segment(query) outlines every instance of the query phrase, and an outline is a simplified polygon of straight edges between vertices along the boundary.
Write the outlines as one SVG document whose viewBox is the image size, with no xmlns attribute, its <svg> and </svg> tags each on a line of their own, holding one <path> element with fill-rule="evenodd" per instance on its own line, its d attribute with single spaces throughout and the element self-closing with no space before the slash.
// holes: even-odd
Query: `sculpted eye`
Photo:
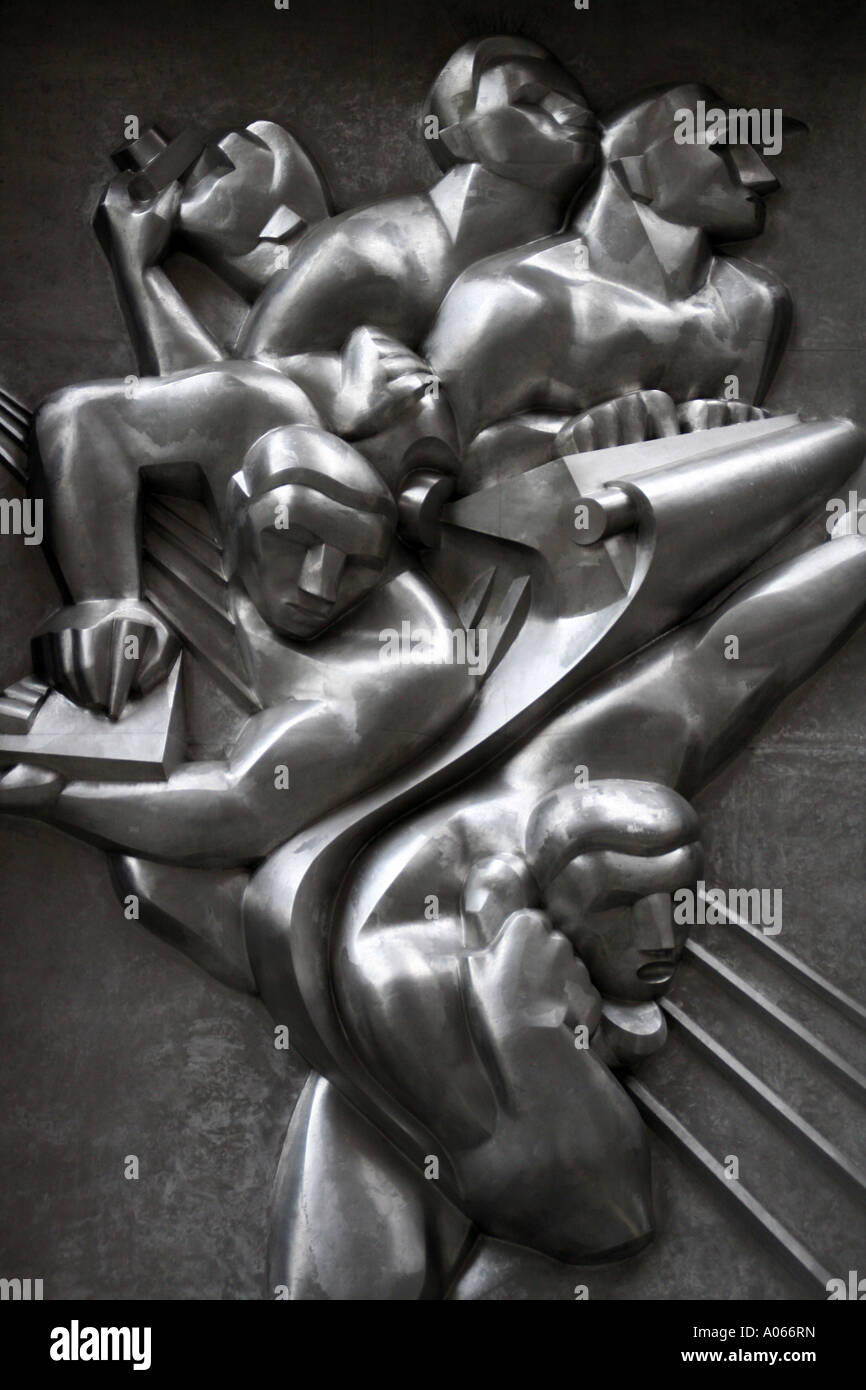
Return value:
<svg viewBox="0 0 866 1390">
<path fill-rule="evenodd" d="M 739 179 L 735 159 L 729 145 L 718 140 L 707 141 L 707 148 L 723 162 L 730 178 L 735 183 L 739 183 Z"/>
<path fill-rule="evenodd" d="M 519 89 L 512 99 L 513 104 L 540 106 L 548 94 L 546 88 L 538 83 L 530 83 Z"/>
<path fill-rule="evenodd" d="M 213 144 L 207 146 L 188 174 L 185 181 L 185 188 L 187 192 L 191 191 L 202 183 L 210 176 L 219 177 L 236 168 L 232 161 L 218 145 Z"/>
</svg>

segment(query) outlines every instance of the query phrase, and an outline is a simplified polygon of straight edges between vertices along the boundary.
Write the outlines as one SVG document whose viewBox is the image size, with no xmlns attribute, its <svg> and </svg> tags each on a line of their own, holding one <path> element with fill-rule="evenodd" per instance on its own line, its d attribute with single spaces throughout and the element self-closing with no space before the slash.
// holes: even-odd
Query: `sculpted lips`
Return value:
<svg viewBox="0 0 866 1390">
<path fill-rule="evenodd" d="M 639 967 L 636 973 L 639 979 L 645 982 L 656 984 L 663 984 L 668 982 L 672 979 L 677 963 L 675 957 L 671 955 L 652 960 Z"/>
<path fill-rule="evenodd" d="M 326 616 L 334 605 L 326 601 L 318 602 L 310 595 L 310 603 L 300 603 L 283 599 L 282 608 L 297 616 L 308 620 Z"/>
</svg>

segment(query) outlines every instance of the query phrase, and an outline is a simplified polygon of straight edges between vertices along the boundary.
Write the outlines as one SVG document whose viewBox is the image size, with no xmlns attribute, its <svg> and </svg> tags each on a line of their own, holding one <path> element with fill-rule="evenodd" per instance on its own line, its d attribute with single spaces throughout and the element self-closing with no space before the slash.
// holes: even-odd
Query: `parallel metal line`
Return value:
<svg viewBox="0 0 866 1390">
<path fill-rule="evenodd" d="M 779 1029 L 795 1039 L 838 1077 L 850 1089 L 866 1099 L 866 1078 L 841 1055 L 755 989 L 704 947 L 693 941 L 687 941 L 684 950 L 685 957 L 707 974 L 721 983 Z"/>
<path fill-rule="evenodd" d="M 26 485 L 28 480 L 28 469 L 24 460 L 25 456 L 19 446 L 13 445 L 6 445 L 0 438 L 0 460 L 19 483 Z"/>
<path fill-rule="evenodd" d="M 175 584 L 183 597 L 190 597 L 195 600 L 233 636 L 235 629 L 235 624 L 223 603 L 223 591 L 211 576 L 210 592 L 197 585 L 198 574 L 207 575 L 201 566 L 196 566 L 193 573 L 182 573 L 179 566 L 173 568 L 172 563 L 177 563 L 168 546 L 168 557 L 160 553 L 158 546 L 160 537 L 145 532 L 141 557 Z"/>
<path fill-rule="evenodd" d="M 7 414 L 0 417 L 0 428 L 12 439 L 19 445 L 24 446 L 28 438 L 29 432 L 29 426 L 23 424 L 10 414 Z"/>
<path fill-rule="evenodd" d="M 157 522 L 150 517 L 143 531 L 143 554 L 167 574 L 174 576 L 178 584 L 194 594 L 213 611 L 223 615 L 234 626 L 231 615 L 229 587 L 222 575 L 215 572 L 184 547 Z"/>
<path fill-rule="evenodd" d="M 15 418 L 29 430 L 33 420 L 33 413 L 3 389 L 0 389 L 0 407 Z"/>
<path fill-rule="evenodd" d="M 642 1083 L 634 1078 L 626 1078 L 623 1083 L 640 1110 L 647 1124 L 664 1138 L 671 1140 L 678 1149 L 734 1203 L 756 1229 L 759 1235 L 782 1260 L 786 1266 L 812 1290 L 814 1296 L 824 1298 L 831 1275 L 812 1255 L 739 1181 L 726 1178 L 722 1165 Z"/>
<path fill-rule="evenodd" d="M 165 536 L 170 538 L 172 543 L 224 582 L 225 576 L 222 558 L 222 550 L 195 528 L 179 518 L 168 509 L 153 502 L 149 502 L 145 512 L 145 529 L 157 529 Z"/>
<path fill-rule="evenodd" d="M 756 945 L 772 956 L 775 962 L 807 987 L 832 1005 L 849 1020 L 859 1026 L 866 1027 L 866 1007 L 842 990 L 787 949 L 735 913 L 713 903 L 724 916 L 728 923 L 737 927 Z M 708 902 L 705 894 L 699 894 L 703 901 Z"/>
<path fill-rule="evenodd" d="M 258 713 L 263 706 L 239 669 L 232 664 L 231 656 L 234 637 L 234 627 L 223 617 L 224 640 L 215 644 L 213 639 L 217 624 L 213 624 L 208 633 L 210 639 L 206 645 L 197 640 L 190 619 L 192 612 L 191 608 L 180 614 L 176 612 L 172 601 L 177 599 L 176 590 L 166 599 L 153 584 L 162 575 L 159 567 L 153 562 L 149 573 L 145 572 L 145 597 L 176 632 L 202 663 L 211 671 L 215 678 L 230 695 L 239 698 L 249 713 Z M 212 617 L 219 619 L 219 614 Z"/>
<path fill-rule="evenodd" d="M 858 1198 L 866 1199 L 866 1173 L 849 1160 L 841 1151 L 805 1120 L 781 1097 L 672 1001 L 662 999 L 660 1004 L 667 1017 L 687 1038 L 697 1051 L 704 1055 L 763 1111 L 786 1127 L 851 1187 Z"/>
</svg>

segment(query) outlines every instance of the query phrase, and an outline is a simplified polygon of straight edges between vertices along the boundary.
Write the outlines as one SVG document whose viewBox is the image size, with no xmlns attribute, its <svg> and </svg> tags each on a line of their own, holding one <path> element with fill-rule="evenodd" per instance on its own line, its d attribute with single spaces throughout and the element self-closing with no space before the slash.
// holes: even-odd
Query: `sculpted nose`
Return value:
<svg viewBox="0 0 866 1390">
<path fill-rule="evenodd" d="M 751 192 L 762 196 L 766 196 L 778 190 L 780 184 L 753 147 L 748 145 L 731 145 L 729 149 L 741 184 Z"/>
<path fill-rule="evenodd" d="M 308 550 L 301 570 L 298 586 L 302 593 L 331 605 L 336 601 L 339 582 L 346 560 L 345 554 L 334 546 L 322 544 Z"/>
<path fill-rule="evenodd" d="M 634 907 L 635 917 L 641 928 L 640 935 L 642 947 L 655 953 L 674 953 L 678 945 L 673 924 L 673 908 L 671 893 L 655 893 L 639 900 Z"/>
<path fill-rule="evenodd" d="M 539 106 L 550 115 L 564 131 L 570 134 L 581 134 L 588 137 L 594 135 L 597 125 L 595 117 L 586 107 L 581 105 L 572 98 L 556 92 L 551 92 L 540 101 Z"/>
<path fill-rule="evenodd" d="M 189 192 L 205 179 L 210 174 L 218 172 L 227 172 L 234 168 L 232 161 L 227 155 L 221 145 L 211 143 L 206 146 L 189 171 L 185 183 L 185 190 Z"/>
</svg>

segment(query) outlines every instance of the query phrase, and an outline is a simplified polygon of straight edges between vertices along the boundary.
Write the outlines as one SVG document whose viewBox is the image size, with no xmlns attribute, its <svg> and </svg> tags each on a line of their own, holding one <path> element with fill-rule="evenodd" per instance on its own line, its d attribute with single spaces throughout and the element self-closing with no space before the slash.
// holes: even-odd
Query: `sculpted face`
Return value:
<svg viewBox="0 0 866 1390">
<path fill-rule="evenodd" d="M 568 863 L 546 888 L 546 906 L 554 926 L 571 940 L 579 957 L 585 962 L 594 985 L 607 998 L 636 1003 L 653 999 L 666 990 L 672 979 L 689 931 L 674 921 L 673 894 L 680 887 L 693 886 L 701 870 L 701 847 L 694 842 L 665 854 L 644 857 L 610 851 L 589 852 Z"/>
<path fill-rule="evenodd" d="M 249 131 L 232 131 L 219 141 L 208 144 L 187 175 L 178 214 L 179 226 L 192 238 L 217 243 L 226 255 L 242 255 L 256 246 L 260 232 L 276 210 L 277 202 L 271 192 L 274 168 L 274 154 L 263 141 Z"/>
<path fill-rule="evenodd" d="M 276 631 L 299 641 L 317 636 L 378 585 L 396 528 L 396 509 L 391 493 L 365 458 L 339 438 L 314 426 L 294 425 L 275 429 L 260 437 L 247 452 L 242 469 L 228 484 L 229 560 L 259 612 Z"/>
<path fill-rule="evenodd" d="M 733 241 L 757 236 L 764 227 L 766 197 L 780 186 L 754 146 L 740 141 L 764 128 L 759 111 L 744 124 L 721 97 L 711 89 L 699 84 L 682 84 L 631 102 L 607 118 L 603 143 L 606 160 L 622 174 L 637 204 L 646 204 L 659 217 L 673 224 L 702 229 L 713 241 Z"/>
<path fill-rule="evenodd" d="M 291 638 L 304 640 L 316 636 L 350 609 L 377 584 L 391 542 L 392 527 L 384 516 L 353 510 L 308 486 L 292 484 L 276 488 L 255 499 L 245 511 L 237 532 L 236 569 L 258 611 L 275 630 Z"/>
<path fill-rule="evenodd" d="M 576 80 L 541 45 L 514 37 L 494 36 L 465 44 L 451 58 L 439 74 L 428 99 L 427 110 L 438 121 L 439 139 L 430 142 L 430 152 L 444 170 L 457 162 L 477 162 L 490 171 L 508 179 L 558 196 L 575 193 L 596 161 L 599 145 L 598 125 Z"/>
<path fill-rule="evenodd" d="M 461 119 L 460 126 L 475 159 L 491 171 L 511 179 L 543 188 L 583 179 L 593 165 L 598 147 L 595 121 L 576 82 L 551 58 L 524 58 L 505 61 L 485 69 L 478 81 L 472 111 Z"/>
<path fill-rule="evenodd" d="M 684 225 L 701 227 L 713 240 L 730 241 L 755 237 L 763 230 L 766 214 L 765 197 L 780 186 L 753 146 L 710 141 L 691 144 L 677 144 L 672 140 L 651 151 L 652 208 L 664 220 Z"/>
</svg>

